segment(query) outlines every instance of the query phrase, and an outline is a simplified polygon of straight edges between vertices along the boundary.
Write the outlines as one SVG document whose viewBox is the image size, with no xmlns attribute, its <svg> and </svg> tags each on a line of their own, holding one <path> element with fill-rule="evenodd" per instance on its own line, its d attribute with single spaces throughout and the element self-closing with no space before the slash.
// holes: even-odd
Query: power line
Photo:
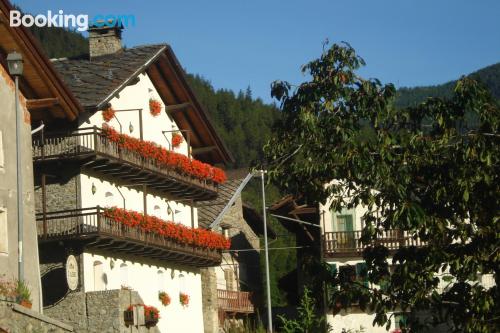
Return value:
<svg viewBox="0 0 500 333">
<path fill-rule="evenodd" d="M 309 248 L 313 246 L 294 246 L 292 247 L 283 247 L 267 248 L 270 250 L 279 250 L 290 249 Z M 266 249 L 262 249 L 258 248 L 260 249 L 246 249 L 230 250 L 226 250 L 222 252 L 237 252 L 256 251 L 262 251 Z"/>
</svg>

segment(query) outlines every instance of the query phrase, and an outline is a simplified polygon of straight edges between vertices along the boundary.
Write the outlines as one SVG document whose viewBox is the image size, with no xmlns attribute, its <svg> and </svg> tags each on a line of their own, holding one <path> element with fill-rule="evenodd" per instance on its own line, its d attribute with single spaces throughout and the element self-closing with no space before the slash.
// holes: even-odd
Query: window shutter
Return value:
<svg viewBox="0 0 500 333">
<path fill-rule="evenodd" d="M 334 277 L 335 277 L 338 271 L 337 264 L 335 263 L 328 263 L 328 268 L 329 272 L 333 278 Z"/>
<path fill-rule="evenodd" d="M 362 262 L 364 263 L 357 263 L 356 266 L 356 276 L 358 281 L 362 283 L 365 287 L 368 287 L 369 286 L 368 277 L 368 271 L 366 263 Z"/>
</svg>

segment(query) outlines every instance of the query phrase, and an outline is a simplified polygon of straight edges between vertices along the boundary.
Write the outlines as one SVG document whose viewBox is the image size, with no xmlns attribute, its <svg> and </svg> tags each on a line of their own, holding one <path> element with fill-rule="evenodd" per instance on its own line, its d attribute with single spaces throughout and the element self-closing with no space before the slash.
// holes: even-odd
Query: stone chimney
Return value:
<svg viewBox="0 0 500 333">
<path fill-rule="evenodd" d="M 120 23 L 120 25 L 109 26 L 105 25 L 101 26 L 90 26 L 88 30 L 89 34 L 89 45 L 90 57 L 91 59 L 100 56 L 112 54 L 122 50 L 122 43 L 121 36 L 123 27 Z"/>
</svg>

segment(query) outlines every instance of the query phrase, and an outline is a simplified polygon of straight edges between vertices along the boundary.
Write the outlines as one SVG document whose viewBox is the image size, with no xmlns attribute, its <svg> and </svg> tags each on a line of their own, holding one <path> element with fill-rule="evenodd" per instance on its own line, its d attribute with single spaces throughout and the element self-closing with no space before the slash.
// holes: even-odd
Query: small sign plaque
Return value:
<svg viewBox="0 0 500 333">
<path fill-rule="evenodd" d="M 79 277 L 78 270 L 78 264 L 76 259 L 74 255 L 70 255 L 67 257 L 66 264 L 66 276 L 68 287 L 72 292 L 78 288 L 78 281 Z"/>
</svg>

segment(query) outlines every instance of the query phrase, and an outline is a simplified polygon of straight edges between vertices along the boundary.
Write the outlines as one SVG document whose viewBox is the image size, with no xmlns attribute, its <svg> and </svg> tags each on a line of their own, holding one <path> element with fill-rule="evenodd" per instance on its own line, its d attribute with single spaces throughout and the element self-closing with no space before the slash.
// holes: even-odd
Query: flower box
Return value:
<svg viewBox="0 0 500 333">
<path fill-rule="evenodd" d="M 148 306 L 144 305 L 144 309 L 145 325 L 147 328 L 156 326 L 160 318 L 158 309 L 152 306 Z"/>
<path fill-rule="evenodd" d="M 134 314 L 133 309 L 129 307 L 129 309 L 125 310 L 124 313 L 124 321 L 127 326 L 135 324 L 134 323 Z"/>
</svg>

